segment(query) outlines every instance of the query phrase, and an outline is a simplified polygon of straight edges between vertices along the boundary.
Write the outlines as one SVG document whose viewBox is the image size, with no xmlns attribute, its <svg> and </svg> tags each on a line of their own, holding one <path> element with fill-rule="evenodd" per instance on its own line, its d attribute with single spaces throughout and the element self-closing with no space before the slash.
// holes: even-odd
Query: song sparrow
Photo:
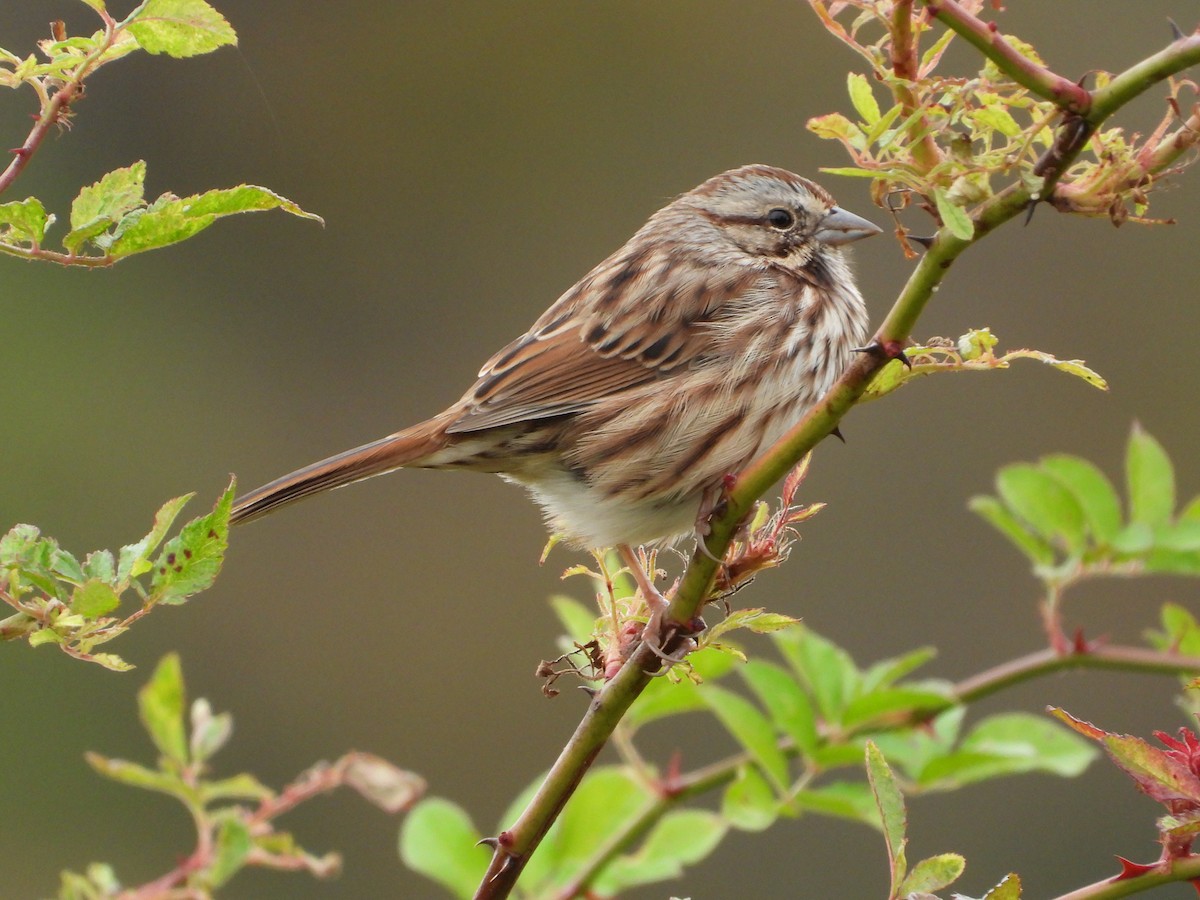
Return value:
<svg viewBox="0 0 1200 900">
<path fill-rule="evenodd" d="M 582 548 L 618 546 L 629 561 L 631 544 L 672 541 L 692 532 L 703 501 L 713 502 L 726 474 L 739 470 L 793 425 L 827 391 L 867 336 L 867 314 L 840 246 L 880 232 L 877 226 L 837 207 L 831 195 L 811 181 L 772 166 L 750 165 L 717 175 L 662 208 L 624 245 L 557 300 L 526 333 L 485 363 L 477 381 L 457 403 L 425 422 L 293 472 L 238 499 L 231 521 L 246 522 L 300 498 L 403 467 L 463 469 L 494 473 L 525 486 L 544 510 L 549 527 Z"/>
</svg>

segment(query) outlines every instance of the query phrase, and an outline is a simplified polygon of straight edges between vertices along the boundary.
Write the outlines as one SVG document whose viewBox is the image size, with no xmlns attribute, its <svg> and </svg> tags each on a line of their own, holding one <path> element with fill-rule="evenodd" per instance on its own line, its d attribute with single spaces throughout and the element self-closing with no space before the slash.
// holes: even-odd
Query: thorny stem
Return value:
<svg viewBox="0 0 1200 900">
<path fill-rule="evenodd" d="M 1115 900 L 1165 884 L 1183 881 L 1192 881 L 1200 877 L 1200 856 L 1194 855 L 1183 858 L 1166 860 L 1161 862 L 1149 871 L 1128 877 L 1114 876 L 1060 896 L 1055 900 Z"/>
<path fill-rule="evenodd" d="M 894 74 L 903 81 L 893 86 L 893 94 L 904 110 L 903 114 L 906 119 L 918 109 L 918 99 L 905 82 L 914 82 L 918 77 L 918 58 L 916 40 L 912 27 L 912 0 L 898 0 L 893 11 L 892 24 L 892 66 Z M 926 117 L 922 115 L 911 125 L 911 133 L 924 135 L 914 146 L 914 159 L 926 174 L 941 162 L 941 156 Z"/>
<path fill-rule="evenodd" d="M 982 203 L 973 213 L 974 237 L 968 241 L 954 237 L 945 227 L 939 231 L 876 334 L 876 345 L 882 352 L 862 353 L 848 368 L 826 396 L 796 426 L 738 476 L 722 510 L 710 520 L 710 534 L 693 555 L 663 620 L 665 629 L 691 622 L 711 594 L 718 563 L 752 504 L 835 427 L 863 393 L 874 376 L 911 335 L 915 323 L 957 257 L 974 242 L 1027 209 L 1031 203 L 1049 196 L 1061 175 L 1082 151 L 1085 141 L 1066 136 L 1057 151 L 1054 166 L 1045 172 L 1045 183 L 1035 198 L 1024 185 L 1014 184 Z M 494 856 L 475 895 L 476 899 L 508 897 L 524 866 L 624 714 L 662 663 L 648 647 L 640 645 L 619 672 L 596 694 L 579 725 L 517 822 L 496 839 Z M 1050 97 L 1068 114 L 1085 110 L 1090 128 L 1158 82 L 1200 61 L 1200 35 L 1175 41 L 1166 49 L 1114 78 L 1094 103 L 1085 89 L 1026 60 L 996 33 L 951 0 L 923 0 L 930 12 L 971 42 L 1019 82 L 1040 95 Z"/>
<path fill-rule="evenodd" d="M 1054 103 L 1066 112 L 1086 115 L 1093 104 L 1093 97 L 1080 85 L 1053 72 L 1020 53 L 999 32 L 993 24 L 986 23 L 970 13 L 954 0 L 923 0 L 928 13 L 948 27 L 977 49 L 1013 80 L 1041 97 Z M 1100 121 L 1111 113 L 1115 107 L 1098 116 Z"/>
<path fill-rule="evenodd" d="M 82 60 L 67 80 L 50 97 L 48 102 L 43 102 L 43 108 L 28 136 L 21 146 L 12 150 L 13 158 L 0 176 L 0 194 L 7 190 L 24 169 L 52 127 L 61 121 L 69 106 L 81 92 L 83 81 L 95 69 L 104 53 L 110 49 L 117 36 L 117 23 L 104 11 L 100 10 L 104 25 L 104 38 L 94 51 Z M 39 90 L 40 97 L 45 95 Z"/>
</svg>

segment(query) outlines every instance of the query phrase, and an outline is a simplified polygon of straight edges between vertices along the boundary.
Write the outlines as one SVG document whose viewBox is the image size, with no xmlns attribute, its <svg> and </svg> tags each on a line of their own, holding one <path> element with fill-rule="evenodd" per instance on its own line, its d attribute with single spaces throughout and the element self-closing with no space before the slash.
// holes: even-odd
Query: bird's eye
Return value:
<svg viewBox="0 0 1200 900">
<path fill-rule="evenodd" d="M 795 217 L 789 210 L 782 208 L 776 208 L 769 211 L 766 216 L 767 221 L 771 227 L 781 230 L 786 230 L 792 227 L 795 222 Z"/>
</svg>

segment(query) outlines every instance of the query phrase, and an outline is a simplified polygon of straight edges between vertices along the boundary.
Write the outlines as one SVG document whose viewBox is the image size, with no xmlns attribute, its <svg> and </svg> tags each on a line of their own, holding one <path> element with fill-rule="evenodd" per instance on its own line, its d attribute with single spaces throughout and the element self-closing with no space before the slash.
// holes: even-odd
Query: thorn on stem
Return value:
<svg viewBox="0 0 1200 900">
<path fill-rule="evenodd" d="M 844 444 L 846 443 L 846 439 L 842 433 L 839 426 L 835 426 L 830 432 L 830 435 L 838 439 Z"/>
<path fill-rule="evenodd" d="M 935 236 L 916 236 L 911 234 L 906 236 L 907 240 L 918 245 L 927 250 L 931 247 L 935 239 Z"/>
<path fill-rule="evenodd" d="M 1172 34 L 1172 40 L 1177 41 L 1186 38 L 1186 35 L 1176 22 L 1168 16 L 1167 21 Z"/>
<path fill-rule="evenodd" d="M 912 370 L 912 363 L 906 355 L 903 341 L 891 339 L 883 340 L 876 338 L 869 346 L 853 348 L 852 352 L 872 354 L 890 360 L 899 360 L 908 369 Z"/>
</svg>

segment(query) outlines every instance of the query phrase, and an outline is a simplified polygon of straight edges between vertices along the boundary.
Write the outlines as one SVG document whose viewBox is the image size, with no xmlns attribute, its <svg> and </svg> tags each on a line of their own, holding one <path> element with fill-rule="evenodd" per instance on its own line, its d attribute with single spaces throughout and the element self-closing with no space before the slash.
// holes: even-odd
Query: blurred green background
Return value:
<svg viewBox="0 0 1200 900">
<path fill-rule="evenodd" d="M 76 552 L 140 538 L 161 501 L 195 489 L 194 515 L 207 508 L 234 471 L 245 488 L 428 416 L 458 397 L 482 362 L 673 195 L 732 165 L 763 161 L 812 175 L 845 157 L 804 130 L 807 117 L 847 106 L 844 75 L 857 59 L 824 32 L 801 0 L 752 2 L 302 2 L 222 0 L 242 47 L 186 62 L 135 55 L 95 77 L 70 131 L 52 138 L 5 200 L 38 194 L 63 217 L 78 186 L 145 157 L 150 195 L 251 182 L 271 187 L 325 217 L 326 229 L 275 213 L 221 223 L 194 241 L 96 273 L 0 259 L 6 305 L 0 366 L 0 527 L 32 522 Z M 536 510 L 516 489 L 480 476 L 411 471 L 334 493 L 236 533 L 220 582 L 183 609 L 161 610 L 112 647 L 141 668 L 126 676 L 18 645 L 3 648 L 0 837 L 5 859 L 0 897 L 52 895 L 59 869 L 107 859 L 129 884 L 153 878 L 191 849 L 188 822 L 168 800 L 104 782 L 82 762 L 85 749 L 146 761 L 154 754 L 137 725 L 134 694 L 164 651 L 179 648 L 190 690 L 236 715 L 235 741 L 218 759 L 226 774 L 248 767 L 272 785 L 349 748 L 374 751 L 417 771 L 490 829 L 509 799 L 550 762 L 584 708 L 582 694 L 545 700 L 532 674 L 559 632 L 545 602 L 574 556 L 559 550 L 539 569 L 544 533 Z M 995 375 L 928 380 L 850 415 L 846 443 L 821 446 L 805 495 L 831 507 L 808 526 L 791 562 L 738 600 L 800 616 L 865 662 L 931 642 L 942 652 L 927 674 L 956 679 L 1039 646 L 1035 584 L 1020 558 L 964 507 L 1003 463 L 1059 450 L 1086 455 L 1117 477 L 1130 422 L 1137 417 L 1177 459 L 1182 497 L 1200 490 L 1195 364 L 1200 171 L 1155 196 L 1153 214 L 1180 218 L 1176 227 L 1123 227 L 1039 211 L 1027 227 L 1009 226 L 961 260 L 918 327 L 922 337 L 989 325 L 1004 342 L 1086 359 L 1112 382 L 1109 395 L 1032 362 Z M 975 896 L 1016 868 L 1033 898 L 1059 893 L 1114 871 L 1113 854 L 1154 858 L 1153 805 L 1103 762 L 1075 783 L 1035 775 L 912 802 L 910 857 L 957 850 L 970 862 L 958 889 Z M 860 826 L 808 817 L 755 836 L 733 835 L 707 865 L 638 897 L 883 897 L 887 882 L 883 841 Z M 332 884 L 267 873 L 237 879 L 228 898 L 438 897 L 438 890 L 402 869 L 394 853 L 397 824 L 348 793 L 316 801 L 283 821 L 310 850 L 342 850 L 347 868 Z M 1167 16 L 1194 27 L 1192 0 L 1141 0 L 1136 4 L 1012 0 L 1002 28 L 1034 42 L 1058 71 L 1119 70 L 1168 41 Z M 1058 705 L 1119 732 L 1180 726 L 1170 679 L 1077 673 L 1038 681 L 983 704 L 979 712 Z M 1168 579 L 1087 586 L 1069 597 L 1068 616 L 1094 635 L 1136 642 L 1164 599 L 1196 605 L 1196 583 Z M 59 17 L 75 32 L 95 27 L 82 3 L 28 0 L 0 5 L 0 46 L 25 54 Z M 895 243 L 883 237 L 855 248 L 860 282 L 878 320 L 911 269 Z M 729 739 L 697 722 L 658 731 L 646 753 L 699 763 L 729 749 Z M 34 104 L 28 90 L 0 96 L 4 148 L 22 142 Z M 843 206 L 887 224 L 861 181 L 823 177 Z M 1121 120 L 1133 128 L 1151 128 L 1163 108 L 1158 89 Z M 1192 896 L 1182 885 L 1155 896 Z M 586 601 L 582 581 L 564 587 Z"/>
</svg>

